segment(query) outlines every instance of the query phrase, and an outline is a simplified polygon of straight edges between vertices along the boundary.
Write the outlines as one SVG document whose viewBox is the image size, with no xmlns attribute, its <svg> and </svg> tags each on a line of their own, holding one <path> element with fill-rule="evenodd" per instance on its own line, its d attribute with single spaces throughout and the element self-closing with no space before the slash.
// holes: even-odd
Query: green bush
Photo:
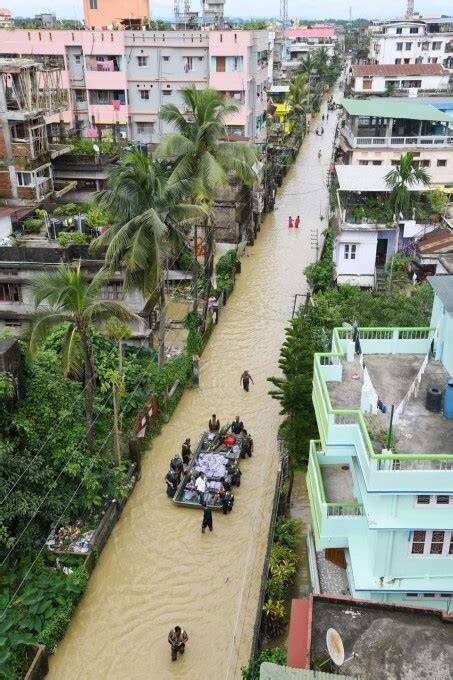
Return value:
<svg viewBox="0 0 453 680">
<path fill-rule="evenodd" d="M 34 217 L 26 219 L 23 223 L 24 227 L 26 233 L 39 233 L 44 225 L 44 220 L 41 218 L 32 218 Z"/>
<path fill-rule="evenodd" d="M 228 296 L 234 288 L 235 282 L 235 271 L 237 259 L 237 254 L 235 250 L 230 250 L 222 256 L 219 259 L 216 266 L 216 278 L 217 288 L 215 292 L 217 298 L 222 289 L 226 289 Z"/>
<path fill-rule="evenodd" d="M 326 233 L 322 255 L 320 260 L 309 265 L 305 268 L 304 272 L 310 287 L 314 293 L 324 291 L 333 286 L 333 255 L 334 243 L 333 232 L 330 227 Z"/>
<path fill-rule="evenodd" d="M 274 542 L 280 545 L 293 550 L 300 539 L 300 524 L 297 520 L 288 519 L 284 517 L 280 517 L 276 523 L 274 534 Z"/>
<path fill-rule="evenodd" d="M 57 216 L 61 216 L 72 217 L 79 213 L 79 207 L 74 203 L 70 203 L 58 207 L 53 210 L 53 215 Z"/>
<path fill-rule="evenodd" d="M 242 680 L 259 680 L 260 676 L 260 668 L 262 663 L 267 662 L 273 663 L 279 665 L 285 665 L 287 661 L 287 653 L 285 648 L 281 647 L 276 647 L 274 648 L 267 648 L 260 651 L 249 662 L 247 666 L 242 667 L 241 671 L 242 673 Z"/>
<path fill-rule="evenodd" d="M 81 232 L 77 231 L 73 232 L 59 232 L 57 239 L 61 247 L 66 248 L 71 244 L 80 245 L 87 244 L 89 240 L 87 236 Z"/>
<path fill-rule="evenodd" d="M 90 229 L 94 230 L 100 227 L 106 227 L 110 225 L 112 221 L 111 216 L 105 211 L 100 208 L 94 204 L 90 204 L 85 208 L 84 213 L 85 220 Z"/>
</svg>

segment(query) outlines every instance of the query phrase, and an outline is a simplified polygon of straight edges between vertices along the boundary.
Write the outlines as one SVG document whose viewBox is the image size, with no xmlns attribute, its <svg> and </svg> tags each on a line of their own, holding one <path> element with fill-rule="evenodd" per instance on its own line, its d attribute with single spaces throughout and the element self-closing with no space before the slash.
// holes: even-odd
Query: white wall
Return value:
<svg viewBox="0 0 453 680">
<path fill-rule="evenodd" d="M 12 224 L 10 216 L 4 216 L 0 217 L 0 238 L 4 238 L 10 236 L 12 232 Z"/>
<path fill-rule="evenodd" d="M 444 64 L 445 61 L 452 61 L 453 54 L 445 51 L 445 46 L 453 40 L 453 33 L 426 34 L 424 25 L 419 25 L 419 34 L 410 34 L 410 25 L 399 24 L 402 29 L 402 34 L 396 34 L 397 26 L 389 26 L 385 34 L 372 33 L 370 43 L 369 58 L 373 63 L 384 64 L 396 64 L 395 59 L 402 59 L 401 63 L 407 63 L 414 64 L 416 59 L 422 60 L 416 63 L 439 63 Z M 402 50 L 397 50 L 397 43 L 403 43 Z M 435 50 L 433 47 L 433 43 L 440 43 Z"/>
<path fill-rule="evenodd" d="M 374 277 L 378 231 L 366 231 L 344 230 L 335 240 L 334 258 L 336 269 L 337 279 L 339 283 L 344 283 L 348 282 L 358 285 L 368 286 L 374 284 Z M 345 244 L 356 245 L 355 259 L 345 258 Z M 351 254 L 351 246 L 349 250 Z"/>
<path fill-rule="evenodd" d="M 419 153 L 416 158 L 418 160 L 430 160 L 430 165 L 426 169 L 430 176 L 433 184 L 443 185 L 447 183 L 451 183 L 453 175 L 453 147 L 440 148 L 433 149 L 412 146 L 412 148 L 388 149 L 376 151 L 368 151 L 365 149 L 350 149 L 348 164 L 355 165 L 359 165 L 361 161 L 366 161 L 371 165 L 375 161 L 383 165 L 392 165 L 392 160 L 398 161 L 403 153 L 410 151 Z M 438 160 L 447 160 L 446 166 L 437 166 Z"/>
<path fill-rule="evenodd" d="M 382 93 L 387 91 L 386 82 L 390 81 L 393 82 L 398 81 L 394 84 L 396 89 L 408 89 L 414 81 L 420 82 L 419 88 L 425 90 L 447 90 L 449 86 L 449 74 L 445 75 L 423 75 L 408 77 L 410 76 L 375 76 L 371 77 L 371 88 L 364 89 L 363 83 L 364 77 L 360 75 L 354 78 L 353 92 Z M 370 79 L 366 78 L 367 82 Z"/>
</svg>

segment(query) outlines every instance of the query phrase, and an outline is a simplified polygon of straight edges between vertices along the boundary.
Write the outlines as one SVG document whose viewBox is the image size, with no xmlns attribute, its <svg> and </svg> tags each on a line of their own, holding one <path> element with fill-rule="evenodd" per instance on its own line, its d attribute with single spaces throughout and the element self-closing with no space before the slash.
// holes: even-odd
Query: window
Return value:
<svg viewBox="0 0 453 680">
<path fill-rule="evenodd" d="M 194 62 L 193 57 L 184 57 L 184 72 L 186 73 L 190 72 L 195 71 Z"/>
<path fill-rule="evenodd" d="M 432 50 L 440 50 L 442 46 L 442 42 L 440 41 L 433 41 L 432 46 Z"/>
<path fill-rule="evenodd" d="M 397 27 L 396 30 L 396 34 L 401 35 L 403 31 L 402 27 Z"/>
<path fill-rule="evenodd" d="M 98 8 L 97 4 L 97 0 L 90 0 L 90 9 L 93 10 L 97 10 Z"/>
<path fill-rule="evenodd" d="M 111 282 L 102 285 L 101 296 L 102 300 L 123 300 L 123 287 L 122 282 Z"/>
<path fill-rule="evenodd" d="M 76 64 L 80 64 L 81 62 L 81 56 L 82 55 L 78 54 L 74 56 L 74 59 Z"/>
<path fill-rule="evenodd" d="M 405 47 L 406 51 L 410 51 L 412 48 L 412 43 L 410 42 L 406 42 Z"/>
<path fill-rule="evenodd" d="M 21 327 L 23 322 L 17 319 L 5 319 L 4 322 L 5 327 Z"/>
<path fill-rule="evenodd" d="M 436 57 L 432 57 L 429 59 L 429 63 L 434 64 L 438 63 L 438 58 Z"/>
<path fill-rule="evenodd" d="M 419 30 L 419 28 L 417 27 L 410 27 L 410 34 L 418 34 Z"/>
<path fill-rule="evenodd" d="M 136 125 L 136 133 L 139 135 L 150 133 L 152 132 L 153 128 L 153 123 L 151 122 L 137 122 Z"/>
<path fill-rule="evenodd" d="M 432 531 L 414 531 L 412 534 L 410 554 L 415 556 L 434 557 L 446 557 L 453 556 L 453 532 L 449 531 L 440 531 L 434 530 Z"/>
<path fill-rule="evenodd" d="M 170 57 L 168 56 L 163 56 L 163 61 L 169 62 L 170 61 Z"/>
<path fill-rule="evenodd" d="M 399 160 L 392 160 L 391 163 L 392 166 L 399 166 Z"/>
<path fill-rule="evenodd" d="M 434 599 L 450 599 L 453 597 L 453 593 L 406 593 L 405 596 L 408 599 L 425 599 L 429 598 Z"/>
<path fill-rule="evenodd" d="M 18 172 L 16 173 L 18 185 L 23 187 L 32 186 L 33 186 L 32 176 L 31 172 Z"/>
<path fill-rule="evenodd" d="M 359 165 L 363 166 L 367 166 L 368 165 L 368 161 L 366 160 L 359 160 Z"/>
<path fill-rule="evenodd" d="M 86 90 L 75 90 L 75 101 L 79 103 L 84 102 L 86 102 L 87 99 L 86 94 Z"/>
<path fill-rule="evenodd" d="M 429 505 L 433 506 L 440 505 L 453 505 L 453 495 L 416 495 L 416 505 Z"/>
<path fill-rule="evenodd" d="M 395 64 L 399 65 L 399 63 L 400 65 L 402 61 L 401 58 L 396 58 L 395 60 Z"/>
<path fill-rule="evenodd" d="M 398 51 L 402 51 L 403 49 L 403 44 L 402 42 L 398 42 L 396 45 L 397 52 Z"/>
<path fill-rule="evenodd" d="M 149 57 L 143 56 L 138 56 L 137 59 L 139 68 L 140 67 L 145 67 L 147 66 L 148 58 Z"/>
<path fill-rule="evenodd" d="M 423 57 L 417 57 L 415 60 L 415 64 L 422 64 L 423 62 Z"/>
<path fill-rule="evenodd" d="M 345 244 L 344 249 L 344 259 L 349 259 L 353 260 L 356 259 L 356 245 L 354 244 Z"/>
<path fill-rule="evenodd" d="M 405 58 L 403 63 L 406 64 L 410 64 L 410 60 L 409 58 Z"/>
<path fill-rule="evenodd" d="M 437 162 L 437 167 L 446 167 L 447 165 L 447 160 L 445 159 L 438 159 Z"/>
<path fill-rule="evenodd" d="M 232 58 L 232 71 L 237 72 L 242 72 L 243 68 L 243 58 L 242 56 L 236 57 L 236 56 Z"/>
<path fill-rule="evenodd" d="M 0 301 L 7 302 L 20 302 L 20 288 L 19 284 L 15 283 L 0 283 Z"/>
<path fill-rule="evenodd" d="M 415 88 L 420 88 L 422 84 L 422 80 L 403 80 L 400 85 L 404 88 L 412 88 L 417 87 Z"/>
<path fill-rule="evenodd" d="M 149 90 L 141 90 L 140 93 L 141 99 L 144 100 L 149 100 L 150 96 L 150 94 Z"/>
<path fill-rule="evenodd" d="M 372 166 L 378 166 L 382 165 L 382 160 L 373 160 L 372 164 L 374 165 Z"/>
</svg>

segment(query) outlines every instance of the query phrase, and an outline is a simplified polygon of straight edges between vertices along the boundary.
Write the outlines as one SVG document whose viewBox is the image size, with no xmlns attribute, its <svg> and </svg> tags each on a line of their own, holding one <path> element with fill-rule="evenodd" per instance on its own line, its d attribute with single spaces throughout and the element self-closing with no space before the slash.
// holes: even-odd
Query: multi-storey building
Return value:
<svg viewBox="0 0 453 680">
<path fill-rule="evenodd" d="M 266 93 L 268 83 L 269 35 L 267 31 L 175 31 L 157 32 L 144 30 L 134 31 L 78 31 L 60 30 L 56 31 L 14 30 L 1 32 L 2 51 L 9 56 L 27 57 L 62 69 L 62 86 L 68 90 L 69 104 L 61 119 L 56 117 L 47 118 L 48 124 L 63 121 L 67 128 L 93 138 L 99 135 L 128 137 L 131 141 L 158 142 L 165 130 L 158 118 L 160 106 L 167 102 L 181 104 L 179 89 L 193 82 L 200 88 L 211 85 L 238 104 L 240 111 L 231 118 L 229 126 L 231 134 L 240 134 L 258 142 L 264 141 L 266 129 L 264 121 L 267 102 Z"/>
<path fill-rule="evenodd" d="M 144 31 L 140 32 L 124 32 L 126 55 L 127 87 L 129 139 L 145 143 L 158 143 L 163 135 L 168 129 L 159 118 L 159 112 L 162 105 L 170 103 L 180 107 L 182 103 L 180 92 L 182 87 L 193 84 L 200 89 L 209 85 L 209 34 L 204 31 L 171 31 L 163 32 Z"/>
<path fill-rule="evenodd" d="M 61 89 L 60 71 L 56 68 L 47 68 L 31 60 L 19 59 L 0 60 L 0 199 L 2 203 L 10 206 L 35 205 L 53 196 L 55 191 L 51 160 L 60 154 L 69 151 L 69 146 L 49 144 L 44 115 L 57 115 L 67 107 L 65 91 Z"/>
<path fill-rule="evenodd" d="M 285 31 L 286 38 L 290 41 L 289 50 L 291 60 L 301 61 L 309 54 L 313 55 L 322 48 L 327 52 L 328 56 L 333 56 L 338 41 L 338 37 L 334 26 L 314 26 L 312 27 L 290 28 Z"/>
<path fill-rule="evenodd" d="M 440 225 L 429 222 L 425 216 L 430 206 L 426 200 L 426 209 L 421 217 L 411 211 L 409 215 L 394 215 L 387 205 L 389 190 L 385 178 L 388 172 L 392 171 L 392 166 L 378 166 L 336 165 L 336 171 L 338 183 L 336 207 L 333 220 L 334 228 L 334 247 L 333 258 L 337 283 L 377 289 L 388 280 L 384 270 L 394 254 L 401 251 L 408 252 L 416 241 L 430 233 Z M 409 190 L 417 192 L 426 191 L 425 187 L 415 183 Z M 423 276 L 421 268 L 417 275 Z"/>
<path fill-rule="evenodd" d="M 267 31 L 213 31 L 209 32 L 210 75 L 209 82 L 210 86 L 220 91 L 224 97 L 232 98 L 239 105 L 239 112 L 228 121 L 228 128 L 231 134 L 236 134 L 250 138 L 253 142 L 262 143 L 266 138 L 266 127 L 265 122 L 267 103 L 269 48 L 269 35 Z"/>
<path fill-rule="evenodd" d="M 444 17 L 440 18 L 420 18 L 399 20 L 375 24 L 372 29 L 368 56 L 371 63 L 378 64 L 441 64 L 447 68 L 453 69 L 453 17 Z"/>
<path fill-rule="evenodd" d="M 360 100 L 356 99 L 345 99 L 342 103 L 345 114 L 341 129 L 340 140 L 340 153 L 345 164 L 371 165 L 397 165 L 402 154 L 410 151 L 414 156 L 416 164 L 428 170 L 432 184 L 443 185 L 451 181 L 453 164 L 453 116 L 440 110 L 429 104 L 422 104 L 411 101 L 390 101 L 383 99 Z"/>
<path fill-rule="evenodd" d="M 11 10 L 6 8 L 0 8 L 0 28 L 12 28 L 14 25 L 14 18 L 13 18 Z"/>
<path fill-rule="evenodd" d="M 316 550 L 335 552 L 336 563 L 345 560 L 349 591 L 353 597 L 389 602 L 421 603 L 451 612 L 453 601 L 453 384 L 453 275 L 428 278 L 436 294 L 429 328 L 336 328 L 333 333 L 332 352 L 314 355 L 313 400 L 321 440 L 311 442 L 307 480 Z"/>
</svg>

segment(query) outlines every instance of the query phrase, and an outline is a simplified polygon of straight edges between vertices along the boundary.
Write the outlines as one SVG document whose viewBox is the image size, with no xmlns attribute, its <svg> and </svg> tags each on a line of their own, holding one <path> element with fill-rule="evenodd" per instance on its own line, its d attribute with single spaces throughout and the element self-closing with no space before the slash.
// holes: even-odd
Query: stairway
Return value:
<svg viewBox="0 0 453 680">
<path fill-rule="evenodd" d="M 380 268 L 376 268 L 375 279 L 375 292 L 383 292 L 386 290 L 388 279 L 388 274 L 384 270 Z"/>
</svg>

